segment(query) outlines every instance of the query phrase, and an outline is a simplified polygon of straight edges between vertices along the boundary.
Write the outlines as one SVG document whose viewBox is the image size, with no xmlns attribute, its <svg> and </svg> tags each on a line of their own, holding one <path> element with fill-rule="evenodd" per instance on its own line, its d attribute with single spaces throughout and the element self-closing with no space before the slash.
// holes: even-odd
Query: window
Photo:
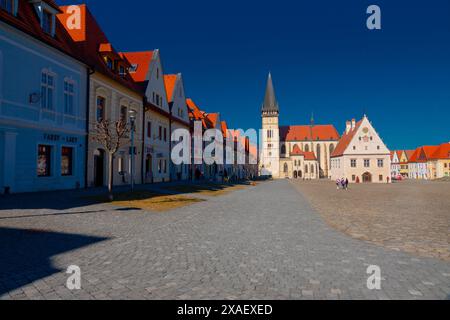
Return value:
<svg viewBox="0 0 450 320">
<path fill-rule="evenodd" d="M 159 73 L 160 75 L 159 68 L 157 68 L 157 73 L 156 76 L 158 80 L 159 78 Z"/>
<path fill-rule="evenodd" d="M 148 122 L 147 125 L 147 137 L 150 138 L 151 138 L 151 133 L 152 129 L 151 122 Z"/>
<path fill-rule="evenodd" d="M 379 182 L 383 182 L 383 175 L 379 175 Z"/>
<path fill-rule="evenodd" d="M 54 97 L 55 83 L 54 75 L 47 71 L 43 71 L 45 72 L 42 72 L 41 81 L 41 107 L 44 109 L 49 110 L 53 110 L 54 101 Z"/>
<path fill-rule="evenodd" d="M 384 160 L 382 159 L 378 159 L 378 166 L 379 168 L 383 168 L 384 166 Z"/>
<path fill-rule="evenodd" d="M 156 94 L 156 104 L 159 106 L 160 97 L 159 94 Z"/>
<path fill-rule="evenodd" d="M 356 175 L 352 175 L 352 181 L 355 182 L 356 180 Z"/>
<path fill-rule="evenodd" d="M 39 145 L 38 148 L 37 170 L 37 172 L 38 177 L 49 177 L 51 174 L 51 153 L 52 147 L 47 145 Z"/>
<path fill-rule="evenodd" d="M 125 76 L 126 74 L 125 67 L 122 65 L 120 65 L 119 70 L 119 75 L 121 76 Z"/>
<path fill-rule="evenodd" d="M 357 166 L 357 160 L 355 159 L 351 159 L 351 166 L 352 168 L 356 168 Z"/>
<path fill-rule="evenodd" d="M 0 8 L 10 13 L 15 15 L 15 5 L 14 0 L 0 0 Z"/>
<path fill-rule="evenodd" d="M 54 19 L 54 15 L 50 12 L 46 10 L 43 10 L 42 15 L 42 27 L 45 33 L 46 32 L 48 34 L 53 35 L 53 29 Z"/>
<path fill-rule="evenodd" d="M 113 69 L 113 62 L 111 58 L 107 57 L 105 59 L 107 67 L 111 70 Z"/>
<path fill-rule="evenodd" d="M 164 173 L 167 173 L 167 160 L 164 160 L 163 163 Z"/>
<path fill-rule="evenodd" d="M 370 166 L 370 159 L 365 159 L 364 162 L 364 167 L 369 168 Z"/>
<path fill-rule="evenodd" d="M 124 122 L 125 123 L 129 122 L 128 121 L 128 110 L 126 106 L 121 106 L 120 113 L 120 121 Z"/>
<path fill-rule="evenodd" d="M 162 173 L 162 161 L 160 158 L 158 161 L 158 173 Z"/>
<path fill-rule="evenodd" d="M 64 83 L 64 96 L 65 114 L 74 115 L 74 82 L 69 80 L 65 80 Z"/>
<path fill-rule="evenodd" d="M 61 175 L 64 176 L 72 176 L 73 174 L 73 148 L 67 147 L 62 147 L 61 160 Z"/>
<path fill-rule="evenodd" d="M 132 64 L 129 70 L 130 73 L 135 73 L 137 71 L 138 65 L 136 64 Z"/>
<path fill-rule="evenodd" d="M 159 126 L 159 138 L 158 136 L 159 140 L 162 140 L 162 126 Z"/>
<path fill-rule="evenodd" d="M 164 141 L 167 141 L 167 128 L 164 128 Z"/>
<path fill-rule="evenodd" d="M 105 116 L 105 102 L 106 102 L 105 98 L 101 97 L 97 97 L 96 112 L 96 118 L 97 122 L 102 122 Z"/>
<path fill-rule="evenodd" d="M 288 165 L 286 162 L 284 165 L 284 173 L 288 173 Z"/>
<path fill-rule="evenodd" d="M 353 146 L 353 150 L 356 150 L 356 146 Z"/>
</svg>

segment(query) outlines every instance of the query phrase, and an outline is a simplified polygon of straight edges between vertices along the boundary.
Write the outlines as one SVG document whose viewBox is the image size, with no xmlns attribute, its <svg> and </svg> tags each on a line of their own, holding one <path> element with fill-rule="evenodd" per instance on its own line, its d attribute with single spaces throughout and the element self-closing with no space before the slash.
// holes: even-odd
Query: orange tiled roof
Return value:
<svg viewBox="0 0 450 320">
<path fill-rule="evenodd" d="M 62 6 L 60 7 L 63 13 L 57 15 L 58 19 L 70 35 L 73 41 L 76 43 L 77 51 L 84 62 L 96 71 L 114 80 L 124 86 L 132 90 L 140 93 L 140 88 L 133 80 L 129 74 L 119 75 L 117 71 L 114 72 L 108 68 L 104 60 L 104 54 L 106 53 L 114 57 L 114 59 L 121 60 L 122 58 L 114 49 L 107 37 L 86 5 L 82 4 L 77 6 L 80 8 L 82 17 L 82 29 L 69 29 L 66 23 L 72 13 L 67 12 L 70 6 Z M 128 66 L 128 61 L 123 59 L 122 63 L 126 66 Z"/>
<path fill-rule="evenodd" d="M 189 110 L 189 115 L 192 120 L 202 120 L 204 117 L 203 113 L 201 111 L 197 105 L 196 105 L 192 99 L 188 98 L 185 100 Z"/>
<path fill-rule="evenodd" d="M 137 68 L 135 72 L 130 72 L 131 76 L 135 82 L 143 82 L 147 80 L 147 75 L 149 71 L 153 57 L 154 51 L 145 51 L 141 52 L 125 52 L 119 53 L 123 56 L 129 61 L 131 65 L 136 65 Z"/>
<path fill-rule="evenodd" d="M 178 76 L 176 75 L 164 75 L 164 81 L 167 98 L 167 99 L 169 103 L 173 102 L 173 94 L 174 92 L 177 79 Z"/>
<path fill-rule="evenodd" d="M 219 114 L 217 113 L 210 113 L 206 115 L 206 117 L 210 123 L 212 127 L 212 128 L 216 128 L 217 127 L 217 123 L 219 116 Z"/>
<path fill-rule="evenodd" d="M 450 159 L 450 143 L 445 143 L 441 145 L 437 147 L 437 148 L 433 153 L 431 156 L 431 159 Z"/>
<path fill-rule="evenodd" d="M 26 0 L 19 0 L 17 16 L 11 14 L 4 10 L 0 10 L 0 20 L 9 25 L 54 48 L 80 61 L 84 62 L 81 58 L 77 47 L 61 22 L 56 18 L 55 31 L 55 38 L 45 32 L 41 28 L 39 19 L 35 11 L 33 4 Z M 45 1 L 53 8 L 59 12 L 61 12 L 60 8 L 51 0 Z"/>
<path fill-rule="evenodd" d="M 221 127 L 222 133 L 225 139 L 226 137 L 227 139 L 227 133 L 228 127 L 226 121 L 221 121 Z"/>
<path fill-rule="evenodd" d="M 331 140 L 336 141 L 340 139 L 339 134 L 333 125 L 315 125 L 313 126 L 305 125 L 303 126 L 285 126 L 280 128 L 280 139 L 283 141 L 327 141 Z"/>
<path fill-rule="evenodd" d="M 300 156 L 304 156 L 305 160 L 317 160 L 316 156 L 315 156 L 314 152 L 308 152 L 302 151 L 298 145 L 295 145 L 291 153 L 291 155 Z"/>
<path fill-rule="evenodd" d="M 408 160 L 408 162 L 411 156 L 412 156 L 415 151 L 416 150 L 405 150 L 405 153 Z"/>
<path fill-rule="evenodd" d="M 409 159 L 410 164 L 411 163 L 414 163 L 419 162 L 418 159 L 422 149 L 421 147 L 420 147 L 416 149 L 413 153 Z"/>
<path fill-rule="evenodd" d="M 336 147 L 336 148 L 332 154 L 331 157 L 338 157 L 342 156 L 350 143 L 353 139 L 355 135 L 362 123 L 361 119 L 357 124 L 356 122 L 355 128 L 354 128 L 347 133 L 344 133 L 344 134 L 339 141 Z"/>
</svg>

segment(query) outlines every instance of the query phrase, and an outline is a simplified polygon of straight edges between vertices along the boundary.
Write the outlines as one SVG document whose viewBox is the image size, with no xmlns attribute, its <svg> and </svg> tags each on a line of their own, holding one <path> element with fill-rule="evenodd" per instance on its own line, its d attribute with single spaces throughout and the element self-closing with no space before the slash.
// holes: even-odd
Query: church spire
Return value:
<svg viewBox="0 0 450 320">
<path fill-rule="evenodd" d="M 262 109 L 263 112 L 271 112 L 269 113 L 275 112 L 279 113 L 278 101 L 277 103 L 273 84 L 272 79 L 271 73 L 269 73 L 267 83 L 264 102 Z"/>
</svg>

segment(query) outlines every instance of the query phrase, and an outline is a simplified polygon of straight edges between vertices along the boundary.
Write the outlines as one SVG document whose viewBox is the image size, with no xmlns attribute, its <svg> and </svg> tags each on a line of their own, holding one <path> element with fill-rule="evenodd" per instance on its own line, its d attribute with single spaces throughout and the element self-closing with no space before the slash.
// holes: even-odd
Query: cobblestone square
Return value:
<svg viewBox="0 0 450 320">
<path fill-rule="evenodd" d="M 185 207 L 162 213 L 150 212 L 82 201 L 79 192 L 18 195 L 0 199 L 0 299 L 255 299 L 448 299 L 450 292 L 450 264 L 445 261 L 388 249 L 381 246 L 349 237 L 326 224 L 305 198 L 288 180 L 278 180 L 247 187 Z M 67 269 L 71 264 L 81 267 L 81 290 L 66 289 Z M 371 264 L 381 267 L 381 290 L 368 290 L 367 285 L 367 269 Z"/>
</svg>

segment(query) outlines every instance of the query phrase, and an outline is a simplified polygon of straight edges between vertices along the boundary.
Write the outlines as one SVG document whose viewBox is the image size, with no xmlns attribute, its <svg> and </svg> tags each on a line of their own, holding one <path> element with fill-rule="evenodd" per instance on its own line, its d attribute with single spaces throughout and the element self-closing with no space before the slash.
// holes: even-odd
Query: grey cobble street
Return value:
<svg viewBox="0 0 450 320">
<path fill-rule="evenodd" d="M 350 238 L 325 224 L 300 193 L 287 181 L 275 181 L 264 183 L 186 207 L 163 213 L 144 212 L 130 208 L 118 209 L 106 204 L 86 204 L 62 193 L 56 193 L 39 196 L 19 196 L 14 198 L 19 209 L 14 209 L 7 199 L 0 199 L 0 257 L 0 295 L 2 299 L 424 299 L 448 299 L 450 294 L 450 263 L 436 259 L 419 257 Z M 67 267 L 74 264 L 81 268 L 81 290 L 70 291 L 66 287 Z M 367 287 L 367 267 L 374 264 L 381 268 L 382 289 L 370 291 Z"/>
</svg>

